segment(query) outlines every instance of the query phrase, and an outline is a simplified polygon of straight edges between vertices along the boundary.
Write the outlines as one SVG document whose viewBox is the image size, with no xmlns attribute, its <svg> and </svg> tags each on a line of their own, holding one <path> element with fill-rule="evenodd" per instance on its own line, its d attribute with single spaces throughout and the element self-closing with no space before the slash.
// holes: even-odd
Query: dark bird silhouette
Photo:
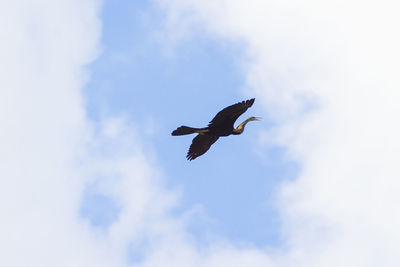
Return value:
<svg viewBox="0 0 400 267">
<path fill-rule="evenodd" d="M 193 140 L 186 157 L 188 160 L 192 160 L 204 154 L 218 139 L 220 137 L 232 135 L 238 135 L 243 133 L 245 127 L 248 122 L 260 120 L 260 118 L 254 117 L 250 117 L 241 123 L 236 127 L 233 125 L 240 115 L 244 113 L 247 109 L 253 105 L 255 98 L 240 102 L 225 108 L 219 112 L 217 114 L 205 128 L 196 128 L 185 126 L 181 126 L 172 132 L 173 136 L 185 135 L 195 133 L 199 133 Z"/>
</svg>

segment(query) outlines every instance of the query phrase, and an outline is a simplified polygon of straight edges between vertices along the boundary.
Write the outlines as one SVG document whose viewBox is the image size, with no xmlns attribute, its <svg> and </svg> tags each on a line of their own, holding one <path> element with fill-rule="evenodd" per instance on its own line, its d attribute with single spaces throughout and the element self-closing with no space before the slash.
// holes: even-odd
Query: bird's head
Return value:
<svg viewBox="0 0 400 267">
<path fill-rule="evenodd" d="M 244 130 L 244 128 L 248 122 L 253 121 L 259 121 L 262 119 L 258 117 L 250 117 L 244 121 L 237 126 L 234 130 L 234 134 L 241 134 Z"/>
<path fill-rule="evenodd" d="M 248 121 L 259 121 L 262 119 L 259 117 L 250 117 L 249 116 Z"/>
</svg>

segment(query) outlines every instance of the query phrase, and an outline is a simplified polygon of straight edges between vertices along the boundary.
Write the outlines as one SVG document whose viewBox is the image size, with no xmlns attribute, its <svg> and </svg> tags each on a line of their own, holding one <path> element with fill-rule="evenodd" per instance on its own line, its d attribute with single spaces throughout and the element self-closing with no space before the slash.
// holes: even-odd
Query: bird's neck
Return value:
<svg viewBox="0 0 400 267">
<path fill-rule="evenodd" d="M 244 129 L 246 125 L 250 120 L 250 119 L 251 118 L 247 119 L 241 123 L 235 128 L 234 127 L 233 134 L 235 134 L 237 135 L 243 133 Z"/>
</svg>

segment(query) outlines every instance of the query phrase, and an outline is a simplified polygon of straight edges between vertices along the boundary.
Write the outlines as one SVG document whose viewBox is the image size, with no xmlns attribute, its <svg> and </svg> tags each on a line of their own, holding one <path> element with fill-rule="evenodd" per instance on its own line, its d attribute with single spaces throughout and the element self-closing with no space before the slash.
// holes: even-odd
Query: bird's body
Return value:
<svg viewBox="0 0 400 267">
<path fill-rule="evenodd" d="M 242 133 L 246 124 L 250 121 L 259 120 L 257 117 L 250 117 L 240 124 L 235 129 L 234 124 L 238 117 L 246 111 L 250 107 L 254 104 L 255 99 L 253 98 L 227 107 L 220 111 L 205 128 L 196 128 L 185 126 L 181 126 L 171 133 L 173 136 L 190 134 L 195 133 L 199 133 L 193 140 L 188 152 L 187 157 L 188 160 L 192 160 L 206 152 L 211 146 L 214 143 L 221 137 L 232 135 L 238 135 Z"/>
</svg>

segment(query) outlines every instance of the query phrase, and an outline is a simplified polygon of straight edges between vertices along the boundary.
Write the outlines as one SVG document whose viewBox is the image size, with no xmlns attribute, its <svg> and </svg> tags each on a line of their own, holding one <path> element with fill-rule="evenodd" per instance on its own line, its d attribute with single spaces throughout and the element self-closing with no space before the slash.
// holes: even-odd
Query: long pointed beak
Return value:
<svg viewBox="0 0 400 267">
<path fill-rule="evenodd" d="M 260 117 L 255 117 L 256 122 L 257 121 L 261 121 L 263 119 Z"/>
</svg>

